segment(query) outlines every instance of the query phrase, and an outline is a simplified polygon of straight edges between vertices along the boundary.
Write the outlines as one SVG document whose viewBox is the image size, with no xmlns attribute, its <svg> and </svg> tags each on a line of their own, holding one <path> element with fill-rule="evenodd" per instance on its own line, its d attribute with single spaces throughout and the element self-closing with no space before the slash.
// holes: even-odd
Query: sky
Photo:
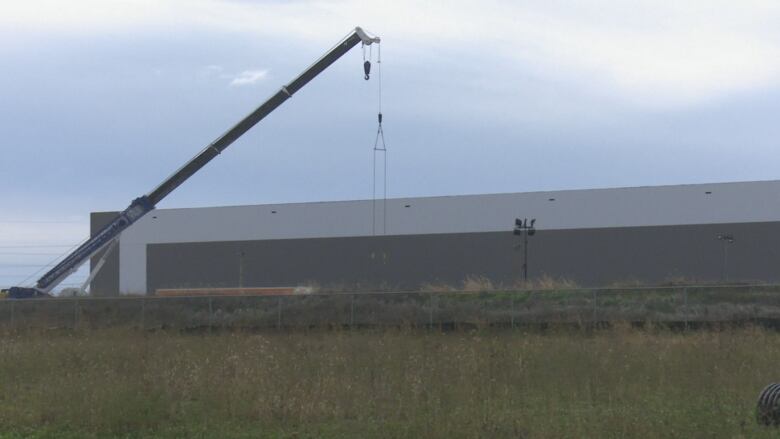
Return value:
<svg viewBox="0 0 780 439">
<path fill-rule="evenodd" d="M 755 0 L 617 1 L 453 1 L 261 0 L 0 0 L 0 185 L 0 287 L 20 283 L 87 235 L 89 212 L 124 209 L 132 199 L 147 192 L 285 84 L 358 25 L 381 37 L 381 98 L 387 153 L 389 197 L 404 197 L 777 179 L 780 156 L 776 144 L 780 138 L 780 2 Z M 380 99 L 377 47 L 364 52 L 357 46 L 158 205 L 162 208 L 360 199 L 372 197 L 372 156 Z M 374 61 L 372 80 L 363 80 L 364 55 Z M 86 276 L 83 269 L 68 285 Z"/>
</svg>

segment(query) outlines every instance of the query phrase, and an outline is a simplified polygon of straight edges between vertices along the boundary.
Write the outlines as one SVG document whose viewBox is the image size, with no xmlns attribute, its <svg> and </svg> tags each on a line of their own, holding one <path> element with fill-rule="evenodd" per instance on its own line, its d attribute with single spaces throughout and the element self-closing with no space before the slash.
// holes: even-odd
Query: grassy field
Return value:
<svg viewBox="0 0 780 439">
<path fill-rule="evenodd" d="M 701 437 L 732 438 L 777 437 L 778 430 L 755 425 L 754 408 L 758 393 L 766 383 L 780 379 L 780 334 L 759 329 L 675 333 L 662 329 L 634 329 L 621 325 L 602 331 L 549 330 L 545 332 L 487 331 L 445 333 L 407 330 L 184 334 L 179 332 L 120 330 L 5 333 L 0 340 L 0 437 L 103 437 L 424 438 L 692 438 Z"/>
<path fill-rule="evenodd" d="M 452 328 L 513 327 L 551 323 L 589 324 L 619 321 L 646 322 L 700 326 L 715 322 L 780 325 L 780 285 L 748 285 L 730 286 L 716 285 L 694 287 L 605 289 L 413 292 L 369 294 L 321 294 L 269 297 L 258 296 L 176 297 L 154 297 L 72 298 L 17 300 L 0 300 L 0 330 L 69 328 L 74 329 L 125 328 L 190 330 L 198 328 L 255 329 L 282 328 L 286 329 L 347 327 L 382 328 L 405 326 Z"/>
</svg>

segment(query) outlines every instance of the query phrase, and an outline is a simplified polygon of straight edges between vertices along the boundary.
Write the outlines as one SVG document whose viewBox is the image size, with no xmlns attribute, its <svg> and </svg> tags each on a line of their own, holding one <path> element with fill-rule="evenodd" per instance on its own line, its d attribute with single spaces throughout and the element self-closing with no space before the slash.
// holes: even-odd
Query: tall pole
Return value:
<svg viewBox="0 0 780 439">
<path fill-rule="evenodd" d="M 245 254 L 243 250 L 239 250 L 239 279 L 238 286 L 239 288 L 243 288 L 244 284 L 244 258 Z"/>
<path fill-rule="evenodd" d="M 517 218 L 515 220 L 515 227 L 513 231 L 514 235 L 518 236 L 522 235 L 523 241 L 523 262 L 522 266 L 523 270 L 523 277 L 524 285 L 528 280 L 528 237 L 534 235 L 536 231 L 534 226 L 536 219 L 532 219 L 529 225 L 527 217 L 523 219 Z M 514 247 L 516 248 L 520 245 Z"/>
<path fill-rule="evenodd" d="M 731 244 L 735 242 L 734 236 L 730 234 L 717 234 L 717 239 L 723 243 L 723 256 L 722 277 L 722 281 L 724 282 L 728 281 L 728 248 Z"/>
<path fill-rule="evenodd" d="M 527 283 L 528 273 L 528 229 L 526 228 L 523 233 L 524 239 L 524 251 L 523 272 L 524 282 Z"/>
</svg>

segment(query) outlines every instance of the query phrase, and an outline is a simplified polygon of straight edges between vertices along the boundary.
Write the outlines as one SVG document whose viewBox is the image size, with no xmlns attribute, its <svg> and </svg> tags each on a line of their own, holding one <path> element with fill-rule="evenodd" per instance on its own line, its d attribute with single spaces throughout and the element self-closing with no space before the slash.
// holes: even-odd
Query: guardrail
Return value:
<svg viewBox="0 0 780 439">
<path fill-rule="evenodd" d="M 458 291 L 436 292 L 360 292 L 274 296 L 230 296 L 166 297 L 147 296 L 103 297 L 80 297 L 0 301 L 0 329 L 41 328 L 93 328 L 118 327 L 191 329 L 198 328 L 258 328 L 369 327 L 403 326 L 424 327 L 512 327 L 556 323 L 591 325 L 619 321 L 664 323 L 683 326 L 735 322 L 780 322 L 780 285 L 715 285 L 695 286 L 494 291 L 472 292 Z"/>
</svg>

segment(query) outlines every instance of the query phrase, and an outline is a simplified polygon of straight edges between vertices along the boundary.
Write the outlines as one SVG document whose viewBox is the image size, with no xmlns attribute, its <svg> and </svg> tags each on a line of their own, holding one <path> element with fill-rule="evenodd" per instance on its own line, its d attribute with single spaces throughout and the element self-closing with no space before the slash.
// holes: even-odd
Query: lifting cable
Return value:
<svg viewBox="0 0 780 439">
<path fill-rule="evenodd" d="M 381 46 L 377 43 L 377 53 L 378 99 L 378 111 L 377 115 L 378 127 L 373 148 L 372 199 L 372 234 L 376 236 L 377 228 L 377 154 L 381 154 L 383 165 L 382 182 L 383 186 L 382 191 L 382 202 L 381 206 L 382 226 L 382 234 L 386 234 L 387 230 L 387 211 L 388 181 L 387 150 L 385 142 L 383 129 L 382 98 L 381 52 Z M 364 67 L 364 79 L 368 80 L 371 68 L 372 46 L 369 46 L 369 56 L 366 60 L 365 46 L 363 47 Z"/>
</svg>

